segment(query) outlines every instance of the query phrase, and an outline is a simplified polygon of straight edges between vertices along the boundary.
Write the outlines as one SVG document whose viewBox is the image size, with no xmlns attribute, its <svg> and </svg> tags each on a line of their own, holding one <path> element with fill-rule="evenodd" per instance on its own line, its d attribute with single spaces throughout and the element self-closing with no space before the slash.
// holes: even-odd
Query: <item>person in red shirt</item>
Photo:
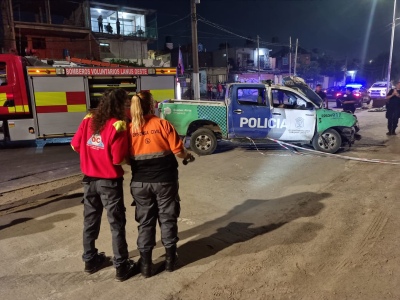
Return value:
<svg viewBox="0 0 400 300">
<path fill-rule="evenodd" d="M 221 83 L 222 82 L 218 82 L 217 89 L 218 94 L 217 99 L 219 99 L 223 98 L 223 87 Z"/>
<path fill-rule="evenodd" d="M 132 121 L 130 127 L 130 163 L 132 172 L 131 191 L 136 208 L 135 219 L 139 223 L 137 244 L 140 255 L 139 262 L 141 273 L 144 277 L 150 277 L 152 273 L 152 251 L 156 243 L 155 237 L 157 220 L 160 225 L 161 233 L 161 240 L 166 250 L 165 270 L 170 272 L 174 270 L 177 258 L 176 254 L 178 238 L 177 220 L 180 213 L 180 207 L 178 191 L 178 163 L 176 157 L 192 161 L 193 157 L 184 147 L 183 143 L 175 129 L 167 120 L 161 119 L 154 115 L 154 102 L 151 93 L 147 91 L 143 91 L 132 97 L 131 104 L 131 113 Z"/>
<path fill-rule="evenodd" d="M 212 100 L 213 96 L 213 86 L 210 81 L 208 81 L 207 86 L 207 90 L 208 100 Z"/>
<path fill-rule="evenodd" d="M 83 174 L 84 194 L 83 200 L 84 210 L 83 244 L 84 252 L 82 256 L 85 265 L 85 272 L 91 274 L 101 268 L 106 258 L 103 252 L 99 253 L 95 245 L 99 233 L 103 208 L 106 209 L 112 235 L 112 244 L 114 255 L 113 261 L 116 269 L 115 281 L 124 281 L 133 274 L 135 265 L 133 261 L 129 259 L 128 247 L 126 241 L 126 233 L 125 229 L 126 221 L 123 193 L 123 169 L 121 165 L 128 157 L 128 134 L 126 124 L 124 120 L 126 116 L 125 105 L 129 99 L 127 93 L 121 89 L 114 89 L 106 92 L 100 101 L 99 106 L 84 118 L 72 140 L 71 145 L 74 150 L 79 153 L 81 168 Z"/>
</svg>

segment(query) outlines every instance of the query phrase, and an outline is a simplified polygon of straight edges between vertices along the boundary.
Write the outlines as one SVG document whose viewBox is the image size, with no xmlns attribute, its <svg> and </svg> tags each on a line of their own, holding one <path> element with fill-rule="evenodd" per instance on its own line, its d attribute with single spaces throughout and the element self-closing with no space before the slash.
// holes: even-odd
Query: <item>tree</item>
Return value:
<svg viewBox="0 0 400 300">
<path fill-rule="evenodd" d="M 308 64 L 301 64 L 298 70 L 298 74 L 301 75 L 299 76 L 306 80 L 315 80 L 319 78 L 320 76 L 321 69 L 317 61 L 312 61 Z"/>
</svg>

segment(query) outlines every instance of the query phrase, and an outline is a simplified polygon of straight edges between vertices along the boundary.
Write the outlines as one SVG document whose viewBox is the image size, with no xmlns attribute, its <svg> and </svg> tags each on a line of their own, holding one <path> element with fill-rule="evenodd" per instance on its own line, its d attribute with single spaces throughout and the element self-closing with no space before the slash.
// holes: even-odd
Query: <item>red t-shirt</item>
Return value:
<svg viewBox="0 0 400 300">
<path fill-rule="evenodd" d="M 74 150 L 80 154 L 81 169 L 84 175 L 97 178 L 113 179 L 123 177 L 124 172 L 121 165 L 126 160 L 129 155 L 128 138 L 128 133 L 125 121 L 118 120 L 114 118 L 108 120 L 100 134 L 93 134 L 90 125 L 93 117 L 89 114 L 84 118 L 72 140 L 71 145 Z"/>
</svg>

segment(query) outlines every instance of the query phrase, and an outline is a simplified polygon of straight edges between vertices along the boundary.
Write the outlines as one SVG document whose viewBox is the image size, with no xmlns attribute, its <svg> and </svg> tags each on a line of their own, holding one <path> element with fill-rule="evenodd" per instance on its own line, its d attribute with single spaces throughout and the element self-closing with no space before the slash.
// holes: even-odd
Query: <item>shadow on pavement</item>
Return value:
<svg viewBox="0 0 400 300">
<path fill-rule="evenodd" d="M 0 230 L 7 228 L 14 225 L 19 225 L 19 227 L 14 230 L 2 231 L 0 234 L 0 238 L 3 239 L 29 235 L 50 230 L 55 228 L 55 223 L 66 220 L 71 219 L 77 215 L 73 213 L 63 213 L 65 214 L 60 214 L 41 219 L 27 218 L 21 218 L 12 220 L 10 223 L 0 226 Z"/>
<path fill-rule="evenodd" d="M 323 209 L 324 205 L 321 201 L 331 196 L 329 193 L 317 193 L 305 192 L 269 200 L 257 200 L 251 199 L 247 200 L 242 204 L 235 207 L 225 215 L 217 219 L 208 222 L 179 234 L 180 239 L 182 240 L 197 236 L 194 240 L 189 241 L 178 248 L 180 266 L 189 264 L 203 259 L 210 258 L 217 253 L 234 244 L 248 241 L 257 236 L 263 235 L 279 228 L 297 219 L 316 215 Z M 247 247 L 239 254 L 247 253 L 255 253 L 276 244 L 306 242 L 313 239 L 316 235 L 316 232 L 322 228 L 322 225 L 313 223 L 301 222 L 292 233 L 289 240 L 271 240 L 266 237 L 262 240 L 265 242 L 257 245 L 257 247 Z M 254 227 L 252 222 L 247 222 L 250 220 L 258 220 L 261 225 Z"/>
</svg>

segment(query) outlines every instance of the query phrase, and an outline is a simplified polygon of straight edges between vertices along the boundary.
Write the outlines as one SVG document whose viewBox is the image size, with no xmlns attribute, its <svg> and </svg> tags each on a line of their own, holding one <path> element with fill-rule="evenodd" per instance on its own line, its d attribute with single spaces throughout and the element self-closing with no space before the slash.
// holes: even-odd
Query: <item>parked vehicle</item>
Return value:
<svg viewBox="0 0 400 300">
<path fill-rule="evenodd" d="M 371 99 L 380 99 L 385 98 L 387 93 L 388 87 L 387 82 L 383 81 L 377 81 L 379 82 L 375 82 L 369 89 L 368 92 Z"/>
<path fill-rule="evenodd" d="M 97 106 L 99 98 L 106 89 L 120 87 L 132 94 L 137 90 L 150 90 L 156 100 L 160 101 L 174 97 L 176 82 L 176 68 L 142 68 L 120 67 L 53 67 L 49 65 L 33 66 L 26 58 L 9 54 L 1 54 L 0 59 L 0 78 L 2 82 L 0 86 L 0 142 L 44 139 L 73 136 L 81 121 L 90 109 Z"/>
<path fill-rule="evenodd" d="M 354 115 L 322 108 L 323 104 L 321 98 L 299 77 L 287 77 L 283 79 L 284 85 L 241 83 L 228 84 L 224 102 L 185 100 L 171 100 L 159 104 L 160 116 L 171 122 L 175 127 L 180 135 L 184 137 L 194 152 L 200 155 L 212 154 L 215 150 L 219 139 L 236 139 L 249 138 L 255 140 L 269 138 L 295 143 L 312 145 L 316 150 L 332 153 L 337 152 L 341 146 L 347 144 L 351 145 L 355 139 L 355 134 L 358 123 Z"/>
<path fill-rule="evenodd" d="M 341 93 L 343 88 L 343 86 L 334 86 L 326 89 L 325 92 L 328 100 L 329 99 L 336 99 L 342 95 L 337 93 Z"/>
<path fill-rule="evenodd" d="M 363 103 L 365 103 L 369 104 L 371 100 L 370 95 L 369 97 L 368 91 L 362 84 L 358 84 L 353 83 L 349 84 L 348 84 L 344 87 L 343 87 L 341 91 L 337 93 L 336 104 L 337 109 L 342 107 L 341 99 L 345 93 L 348 87 L 352 88 L 354 97 L 357 99 L 356 106 L 361 107 Z"/>
</svg>

